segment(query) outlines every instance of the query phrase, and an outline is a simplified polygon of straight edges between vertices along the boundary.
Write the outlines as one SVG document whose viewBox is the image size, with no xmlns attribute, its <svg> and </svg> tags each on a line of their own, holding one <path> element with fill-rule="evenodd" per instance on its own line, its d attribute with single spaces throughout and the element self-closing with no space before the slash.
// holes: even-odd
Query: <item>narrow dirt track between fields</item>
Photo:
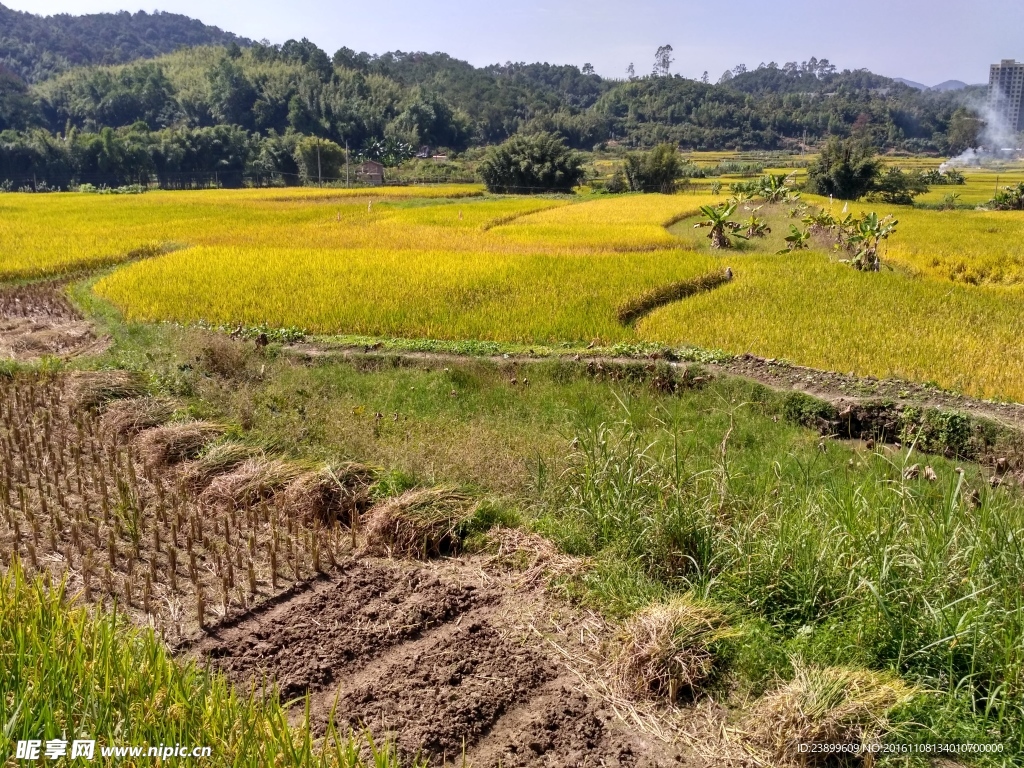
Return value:
<svg viewBox="0 0 1024 768">
<path fill-rule="evenodd" d="M 708 376 L 732 376 L 751 379 L 779 392 L 801 392 L 840 406 L 885 401 L 894 409 L 924 407 L 963 411 L 978 417 L 994 420 L 1007 427 L 1024 431 L 1024 404 L 979 399 L 944 391 L 935 387 L 896 379 L 881 379 L 844 374 L 794 365 L 781 361 L 745 354 L 720 362 L 699 364 Z M 284 346 L 285 353 L 307 360 L 335 359 L 396 361 L 407 360 L 410 364 L 434 362 L 444 364 L 470 360 L 484 360 L 513 369 L 559 360 L 579 363 L 595 374 L 616 366 L 645 365 L 651 368 L 660 361 L 684 370 L 695 363 L 673 360 L 671 355 L 654 355 L 644 358 L 576 354 L 557 357 L 520 355 L 476 356 L 429 352 L 387 351 L 383 349 L 298 341 Z"/>
<path fill-rule="evenodd" d="M 596 654 L 595 620 L 554 601 L 539 587 L 523 588 L 484 555 L 425 563 L 356 557 L 282 600 L 274 600 L 210 630 L 194 644 L 188 653 L 210 661 L 241 685 L 276 683 L 284 700 L 308 697 L 315 731 L 322 734 L 331 720 L 342 730 L 369 728 L 377 739 L 391 738 L 409 762 L 419 755 L 431 759 L 431 765 L 504 766 L 637 766 L 704 765 L 703 761 L 678 746 L 626 723 L 611 704 L 585 685 L 579 671 Z M 293 717 L 301 718 L 304 701 L 294 706 Z"/>
</svg>

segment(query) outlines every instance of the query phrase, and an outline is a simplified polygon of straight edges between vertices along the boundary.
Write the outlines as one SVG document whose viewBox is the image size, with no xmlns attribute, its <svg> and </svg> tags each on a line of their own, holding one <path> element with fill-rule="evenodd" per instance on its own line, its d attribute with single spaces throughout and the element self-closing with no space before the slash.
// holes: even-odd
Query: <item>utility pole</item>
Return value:
<svg viewBox="0 0 1024 768">
<path fill-rule="evenodd" d="M 318 187 L 322 188 L 322 177 L 321 164 L 320 145 L 320 141 L 318 136 L 317 138 L 317 150 L 318 172 Z"/>
<path fill-rule="evenodd" d="M 345 143 L 345 150 L 346 172 L 346 188 L 350 187 L 349 166 L 349 147 L 347 137 Z"/>
</svg>

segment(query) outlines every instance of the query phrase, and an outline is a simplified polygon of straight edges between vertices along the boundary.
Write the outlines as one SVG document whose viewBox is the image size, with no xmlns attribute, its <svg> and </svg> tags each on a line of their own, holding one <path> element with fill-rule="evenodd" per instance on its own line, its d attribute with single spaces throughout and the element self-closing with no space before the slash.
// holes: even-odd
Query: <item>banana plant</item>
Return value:
<svg viewBox="0 0 1024 768">
<path fill-rule="evenodd" d="M 808 226 L 810 230 L 823 232 L 832 231 L 837 224 L 836 220 L 831 213 L 823 209 L 821 209 L 816 212 L 810 212 L 802 219 L 802 223 Z"/>
<path fill-rule="evenodd" d="M 784 238 L 788 245 L 786 248 L 778 252 L 777 255 L 781 255 L 809 248 L 809 244 L 811 239 L 811 232 L 808 230 L 801 230 L 794 225 L 791 225 L 790 234 Z"/>
<path fill-rule="evenodd" d="M 751 215 L 750 218 L 743 222 L 741 226 L 745 231 L 744 237 L 749 239 L 752 238 L 763 238 L 771 233 L 771 229 L 767 224 L 765 220 L 754 215 Z"/>
<path fill-rule="evenodd" d="M 791 185 L 792 176 L 784 174 L 767 174 L 761 178 L 757 194 L 768 203 L 790 202 L 799 199 L 799 194 L 793 191 Z"/>
<path fill-rule="evenodd" d="M 857 224 L 857 230 L 849 237 L 849 242 L 858 248 L 856 257 L 851 263 L 857 269 L 869 271 L 880 271 L 881 263 L 878 252 L 881 242 L 889 238 L 896 230 L 898 221 L 890 215 L 880 219 L 875 211 L 863 217 Z"/>
<path fill-rule="evenodd" d="M 724 249 L 732 246 L 731 235 L 745 239 L 743 235 L 736 234 L 737 230 L 741 229 L 742 225 L 730 219 L 737 208 L 737 202 L 730 202 L 719 206 L 701 206 L 700 210 L 705 219 L 694 225 L 694 228 L 709 228 L 710 232 L 707 236 L 711 242 L 711 247 L 717 249 Z"/>
</svg>

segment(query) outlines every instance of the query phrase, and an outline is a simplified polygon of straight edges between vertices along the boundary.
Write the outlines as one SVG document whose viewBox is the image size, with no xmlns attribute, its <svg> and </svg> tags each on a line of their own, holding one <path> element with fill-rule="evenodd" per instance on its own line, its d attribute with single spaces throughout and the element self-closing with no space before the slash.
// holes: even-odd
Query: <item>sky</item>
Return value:
<svg viewBox="0 0 1024 768">
<path fill-rule="evenodd" d="M 713 82 L 735 65 L 827 58 L 842 70 L 862 68 L 931 85 L 953 79 L 974 83 L 988 82 L 988 66 L 1005 58 L 1024 59 L 1024 3 L 1019 0 L 987 0 L 971 15 L 960 0 L 860 0 L 830 3 L 825 0 L 735 0 L 723 4 L 692 0 L 533 0 L 471 2 L 392 0 L 381 4 L 350 0 L 246 0 L 242 3 L 207 0 L 99 0 L 0 0 L 10 8 L 41 14 L 160 10 L 185 14 L 244 37 L 280 43 L 290 38 L 309 38 L 330 54 L 342 46 L 379 54 L 389 50 L 445 52 L 478 66 L 509 61 L 592 64 L 603 77 L 623 77 L 631 62 L 639 75 L 651 71 L 656 47 L 670 43 L 675 51 L 672 72 L 695 78 L 707 70 Z"/>
</svg>

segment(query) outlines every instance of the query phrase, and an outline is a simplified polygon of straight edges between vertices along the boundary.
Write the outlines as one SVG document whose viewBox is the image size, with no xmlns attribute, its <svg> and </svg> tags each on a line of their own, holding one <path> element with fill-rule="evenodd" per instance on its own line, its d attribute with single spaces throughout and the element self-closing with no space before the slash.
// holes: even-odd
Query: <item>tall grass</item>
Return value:
<svg viewBox="0 0 1024 768">
<path fill-rule="evenodd" d="M 932 693 L 912 716 L 931 728 L 910 728 L 905 738 L 944 740 L 943 725 L 953 710 L 958 723 L 975 722 L 972 738 L 1001 740 L 1018 752 L 1024 748 L 1024 599 L 1019 578 L 1024 569 L 1024 502 L 1018 494 L 982 488 L 978 478 L 939 464 L 939 480 L 905 479 L 905 466 L 918 460 L 909 449 L 898 454 L 862 453 L 853 458 L 845 447 L 810 445 L 783 453 L 749 440 L 750 422 L 717 424 L 722 443 L 708 451 L 707 424 L 695 430 L 639 428 L 629 416 L 620 423 L 579 424 L 566 473 L 549 487 L 539 513 L 540 525 L 571 551 L 595 556 L 602 565 L 583 585 L 584 594 L 616 612 L 629 613 L 657 594 L 690 592 L 728 606 L 768 633 L 747 641 L 763 648 L 745 653 L 777 660 L 757 670 L 739 660 L 736 674 L 763 678 L 746 681 L 754 687 L 765 685 L 764 675 L 789 674 L 787 656 L 800 656 L 822 665 L 855 664 L 897 673 Z M 705 432 L 699 448 L 695 432 Z"/>
<path fill-rule="evenodd" d="M 96 763 L 126 765 L 153 763 L 153 759 L 101 759 L 100 746 L 138 746 L 177 745 L 211 748 L 212 764 L 227 766 L 316 766 L 320 768 L 398 767 L 400 761 L 390 745 L 374 746 L 372 740 L 340 734 L 331 727 L 323 739 L 314 739 L 307 718 L 295 729 L 277 697 L 237 691 L 222 676 L 202 669 L 192 663 L 175 661 L 151 631 L 137 629 L 115 615 L 95 614 L 74 605 L 60 584 L 49 590 L 40 580 L 28 581 L 16 560 L 0 579 L 0 722 L 4 726 L 0 742 L 0 755 L 12 760 L 16 741 L 33 739 L 96 740 Z"/>
</svg>

